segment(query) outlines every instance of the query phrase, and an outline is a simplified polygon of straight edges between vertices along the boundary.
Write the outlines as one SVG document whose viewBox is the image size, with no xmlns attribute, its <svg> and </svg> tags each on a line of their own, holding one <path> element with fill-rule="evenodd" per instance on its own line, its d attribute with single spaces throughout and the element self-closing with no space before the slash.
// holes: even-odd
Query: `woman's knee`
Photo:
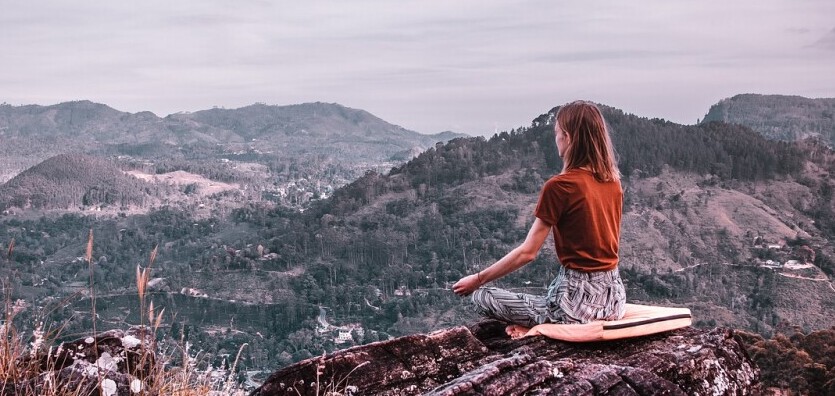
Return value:
<svg viewBox="0 0 835 396">
<path fill-rule="evenodd" d="M 492 297 L 486 287 L 480 287 L 474 291 L 471 295 L 471 300 L 474 304 L 478 306 L 482 306 L 484 302 L 488 299 Z"/>
<path fill-rule="evenodd" d="M 471 300 L 479 313 L 488 314 L 494 312 L 497 308 L 497 300 L 494 293 L 496 289 L 491 287 L 482 287 L 475 290 L 471 296 Z"/>
</svg>

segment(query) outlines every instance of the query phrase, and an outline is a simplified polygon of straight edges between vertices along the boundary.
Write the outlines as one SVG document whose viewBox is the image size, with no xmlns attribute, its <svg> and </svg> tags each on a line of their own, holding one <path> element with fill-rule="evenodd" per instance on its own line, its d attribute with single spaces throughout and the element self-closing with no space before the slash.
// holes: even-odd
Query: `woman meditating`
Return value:
<svg viewBox="0 0 835 396">
<path fill-rule="evenodd" d="M 606 124 L 600 111 L 592 102 L 577 101 L 562 106 L 557 114 L 554 129 L 558 153 L 564 164 L 561 173 L 552 177 L 543 185 L 534 214 L 535 220 L 524 242 L 497 262 L 475 274 L 465 276 L 453 285 L 453 292 L 463 296 L 470 295 L 478 310 L 487 316 L 511 323 L 506 332 L 514 338 L 523 335 L 529 327 L 545 323 L 585 323 L 598 320 L 619 320 L 625 314 L 625 290 L 617 268 L 623 193 L 620 182 L 620 176 Z M 561 264 L 558 275 L 551 283 L 545 296 L 516 293 L 493 287 L 481 287 L 533 261 L 551 230 L 553 233 L 556 251 Z"/>
</svg>

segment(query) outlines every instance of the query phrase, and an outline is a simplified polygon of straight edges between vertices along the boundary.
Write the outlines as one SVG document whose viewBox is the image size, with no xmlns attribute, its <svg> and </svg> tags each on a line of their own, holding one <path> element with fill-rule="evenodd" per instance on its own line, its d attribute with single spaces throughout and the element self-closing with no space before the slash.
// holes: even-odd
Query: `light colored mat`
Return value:
<svg viewBox="0 0 835 396">
<path fill-rule="evenodd" d="M 523 336 L 541 335 L 555 339 L 574 342 L 582 342 L 612 340 L 653 334 L 689 326 L 693 324 L 690 309 L 630 304 L 626 304 L 626 315 L 620 320 L 612 321 L 597 321 L 584 324 L 540 324 L 526 331 Z M 524 332 L 524 328 L 517 327 L 517 331 Z"/>
</svg>

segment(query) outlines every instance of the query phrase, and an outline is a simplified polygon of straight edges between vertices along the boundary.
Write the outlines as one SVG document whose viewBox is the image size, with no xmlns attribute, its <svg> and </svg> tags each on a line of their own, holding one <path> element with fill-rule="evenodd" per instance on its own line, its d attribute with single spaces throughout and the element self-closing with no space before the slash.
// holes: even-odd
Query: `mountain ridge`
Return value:
<svg viewBox="0 0 835 396">
<path fill-rule="evenodd" d="M 254 112 L 268 110 L 272 116 L 286 119 L 294 116 L 317 118 L 316 110 L 323 111 L 327 115 L 336 114 L 355 122 L 368 120 L 389 126 L 392 132 L 434 137 L 447 136 L 461 137 L 468 135 L 449 131 L 432 134 L 425 134 L 412 131 L 397 125 L 391 124 L 365 110 L 352 108 L 336 103 L 314 102 L 286 105 L 269 105 L 258 103 L 233 109 L 217 108 L 187 112 L 177 112 L 161 117 L 149 111 L 142 111 L 133 113 L 117 110 L 105 104 L 84 100 L 77 100 L 48 105 L 31 104 L 18 106 L 7 104 L 0 105 L 0 134 L 9 136 L 16 132 L 30 132 L 33 128 L 42 127 L 33 131 L 38 134 L 54 134 L 60 131 L 53 128 L 63 126 L 85 127 L 84 123 L 95 116 L 110 121 L 128 121 L 132 118 L 149 121 L 160 122 L 171 120 L 211 119 L 210 115 L 221 113 L 244 113 L 250 115 Z M 34 126 L 24 125 L 40 115 L 41 119 Z M 13 118 L 20 115 L 22 120 Z M 207 122 L 211 125 L 218 122 Z"/>
<path fill-rule="evenodd" d="M 0 107 L 0 183 L 57 154 L 76 153 L 110 158 L 115 157 L 153 172 L 180 170 L 195 172 L 209 179 L 220 177 L 217 181 L 228 182 L 230 178 L 245 179 L 254 190 L 250 198 L 258 200 L 265 198 L 302 209 L 311 199 L 328 195 L 333 188 L 338 187 L 370 170 L 382 171 L 405 161 L 437 143 L 463 135 L 451 133 L 424 135 L 389 123 L 366 111 L 322 102 L 284 106 L 255 104 L 235 109 L 212 109 L 189 113 L 176 113 L 161 118 L 150 112 L 126 113 L 91 101 L 76 101 L 47 106 L 31 105 L 15 107 L 7 104 Z"/>
<path fill-rule="evenodd" d="M 794 95 L 739 94 L 722 100 L 711 106 L 701 122 L 720 121 L 745 125 L 768 138 L 778 140 L 793 141 L 816 137 L 821 139 L 831 147 L 835 146 L 835 98 L 810 98 Z"/>
</svg>

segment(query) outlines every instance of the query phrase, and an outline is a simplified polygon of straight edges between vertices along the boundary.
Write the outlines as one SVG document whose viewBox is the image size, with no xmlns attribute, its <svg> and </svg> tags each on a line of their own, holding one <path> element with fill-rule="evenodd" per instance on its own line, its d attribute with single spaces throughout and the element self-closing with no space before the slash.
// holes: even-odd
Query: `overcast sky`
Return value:
<svg viewBox="0 0 835 396">
<path fill-rule="evenodd" d="M 835 1 L 830 0 L 538 1 L 476 0 L 235 1 L 0 1 L 0 103 L 47 105 L 69 100 L 90 99 L 130 113 L 148 110 L 160 115 L 218 107 L 235 108 L 258 102 L 282 105 L 316 101 L 333 102 L 371 112 L 385 120 L 422 133 L 450 130 L 477 135 L 523 126 L 548 109 L 574 99 L 587 99 L 614 106 L 635 114 L 691 124 L 706 113 L 711 104 L 738 93 L 772 93 L 835 98 Z"/>
</svg>

